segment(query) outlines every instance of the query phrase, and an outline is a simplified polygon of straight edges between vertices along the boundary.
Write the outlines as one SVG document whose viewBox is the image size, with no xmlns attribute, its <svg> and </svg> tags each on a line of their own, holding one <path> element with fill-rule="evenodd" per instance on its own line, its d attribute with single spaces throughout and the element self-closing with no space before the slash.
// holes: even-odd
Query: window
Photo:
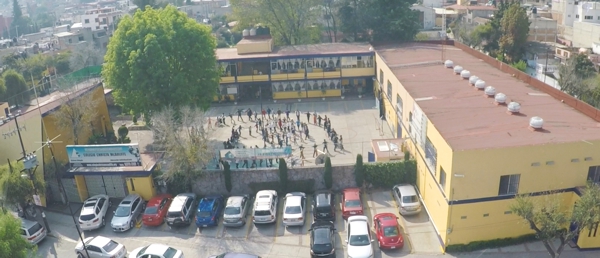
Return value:
<svg viewBox="0 0 600 258">
<path fill-rule="evenodd" d="M 72 39 L 70 37 L 68 40 L 69 43 L 72 43 Z"/>
<path fill-rule="evenodd" d="M 78 40 L 81 42 L 82 41 L 84 41 L 84 37 L 82 36 L 78 36 Z"/>
<path fill-rule="evenodd" d="M 442 189 L 445 189 L 446 179 L 446 173 L 442 167 L 440 167 L 440 173 L 439 184 L 441 185 Z"/>
<path fill-rule="evenodd" d="M 517 194 L 518 192 L 519 183 L 520 179 L 520 174 L 516 174 L 514 175 L 506 175 L 502 176 L 501 175 L 498 195 L 508 195 Z"/>
<path fill-rule="evenodd" d="M 89 19 L 85 19 L 84 22 L 85 24 L 89 24 Z"/>
<path fill-rule="evenodd" d="M 588 171 L 588 175 L 587 180 L 591 181 L 595 183 L 600 183 L 600 166 L 590 166 Z"/>
<path fill-rule="evenodd" d="M 593 16 L 584 16 L 584 19 L 587 20 L 592 20 L 593 18 Z"/>
<path fill-rule="evenodd" d="M 576 16 L 577 20 L 579 17 L 578 13 Z"/>
<path fill-rule="evenodd" d="M 384 80 L 384 74 L 382 70 L 380 68 L 379 73 L 379 83 L 382 84 Z"/>
<path fill-rule="evenodd" d="M 403 101 L 399 94 L 397 94 L 396 105 L 398 115 L 401 119 L 402 116 L 403 110 Z"/>
<path fill-rule="evenodd" d="M 427 165 L 429 169 L 434 175 L 436 174 L 437 158 L 437 151 L 435 147 L 431 142 L 429 138 L 427 137 L 425 145 L 425 160 Z"/>
<path fill-rule="evenodd" d="M 390 81 L 388 79 L 387 84 L 387 95 L 391 103 L 392 97 L 392 85 Z"/>
</svg>

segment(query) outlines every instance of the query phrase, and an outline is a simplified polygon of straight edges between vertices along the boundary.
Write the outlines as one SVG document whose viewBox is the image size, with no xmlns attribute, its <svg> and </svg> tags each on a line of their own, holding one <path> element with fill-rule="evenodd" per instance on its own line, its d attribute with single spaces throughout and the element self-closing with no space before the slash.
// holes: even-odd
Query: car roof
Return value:
<svg viewBox="0 0 600 258">
<path fill-rule="evenodd" d="M 369 234 L 369 230 L 368 226 L 367 217 L 365 216 L 352 216 L 348 218 L 348 222 L 351 226 L 351 232 L 349 232 L 353 235 L 362 235 Z"/>
<path fill-rule="evenodd" d="M 243 196 L 232 196 L 227 199 L 227 203 L 226 206 L 235 207 L 240 207 L 242 202 L 244 198 L 247 198 Z"/>
<path fill-rule="evenodd" d="M 111 241 L 111 239 L 101 236 L 96 236 L 88 242 L 87 243 L 87 244 L 92 245 L 99 247 L 103 247 L 104 246 L 109 242 Z"/>
<path fill-rule="evenodd" d="M 148 207 L 159 206 L 161 202 L 164 198 L 171 198 L 172 196 L 168 194 L 161 194 L 153 197 L 149 200 L 146 206 Z"/>
<path fill-rule="evenodd" d="M 27 229 L 31 228 L 32 227 L 37 224 L 38 224 L 38 222 L 25 219 L 21 219 L 21 227 Z"/>
<path fill-rule="evenodd" d="M 250 254 L 238 253 L 229 253 L 225 254 L 224 258 L 258 258 L 259 256 L 254 255 Z"/>
<path fill-rule="evenodd" d="M 199 211 L 211 211 L 215 203 L 216 203 L 217 197 L 205 197 L 204 199 L 203 197 L 199 203 L 198 208 Z"/>
<path fill-rule="evenodd" d="M 162 245 L 164 244 L 159 244 L 153 243 L 155 244 L 150 244 L 146 250 L 145 250 L 144 254 L 160 254 L 160 255 L 164 254 L 169 247 L 170 246 Z"/>
<path fill-rule="evenodd" d="M 181 210 L 181 208 L 189 198 L 191 198 L 190 196 L 184 195 L 177 195 L 172 201 L 172 202 L 169 208 L 169 211 L 177 211 Z"/>
<path fill-rule="evenodd" d="M 378 219 L 379 219 L 380 222 L 382 226 L 396 226 L 398 225 L 397 218 L 394 214 L 388 213 L 384 213 L 382 214 L 378 214 L 374 217 Z"/>
<path fill-rule="evenodd" d="M 400 185 L 396 185 L 396 186 L 399 190 L 402 195 L 417 195 L 416 191 L 413 185 L 407 184 L 402 184 Z"/>
<path fill-rule="evenodd" d="M 360 198 L 360 190 L 357 188 L 346 188 L 348 189 L 344 189 L 343 194 L 344 192 L 345 199 L 346 199 L 355 200 L 353 199 L 359 200 Z"/>
<path fill-rule="evenodd" d="M 136 194 L 131 194 L 127 196 L 120 202 L 119 206 L 131 206 L 134 201 L 139 198 L 141 198 L 140 195 Z"/>
<path fill-rule="evenodd" d="M 322 192 L 316 194 L 315 199 L 316 206 L 320 207 L 324 206 L 328 206 L 331 204 L 332 194 L 329 192 Z"/>
<path fill-rule="evenodd" d="M 286 198 L 286 206 L 301 206 L 302 198 L 301 196 L 290 196 Z"/>
</svg>

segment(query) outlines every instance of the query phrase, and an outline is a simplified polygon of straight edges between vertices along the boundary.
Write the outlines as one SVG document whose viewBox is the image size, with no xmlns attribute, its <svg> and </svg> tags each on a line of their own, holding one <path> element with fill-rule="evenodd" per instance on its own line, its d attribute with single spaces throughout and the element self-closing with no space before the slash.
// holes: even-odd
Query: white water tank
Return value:
<svg viewBox="0 0 600 258">
<path fill-rule="evenodd" d="M 484 91 L 484 92 L 487 96 L 494 97 L 494 96 L 496 93 L 496 89 L 492 86 L 487 86 Z"/>
<path fill-rule="evenodd" d="M 254 28 L 250 29 L 250 36 L 256 36 L 256 30 L 257 29 Z"/>
<path fill-rule="evenodd" d="M 495 102 L 500 104 L 504 104 L 506 102 L 507 96 L 503 93 L 499 93 L 495 95 Z"/>
<path fill-rule="evenodd" d="M 446 60 L 444 63 L 445 67 L 448 68 L 453 68 L 454 66 L 454 65 L 453 61 L 449 60 Z"/>
<path fill-rule="evenodd" d="M 471 75 L 470 71 L 466 70 L 461 71 L 461 74 L 460 74 L 463 79 L 469 79 Z"/>
<path fill-rule="evenodd" d="M 469 82 L 471 85 L 475 85 L 475 84 L 479 79 L 480 78 L 474 75 L 473 75 L 469 77 Z"/>
<path fill-rule="evenodd" d="M 475 86 L 477 89 L 482 90 L 486 87 L 486 82 L 480 79 L 477 82 L 476 80 Z"/>
<path fill-rule="evenodd" d="M 544 121 L 541 117 L 535 116 L 530 119 L 529 126 L 534 129 L 542 129 L 543 127 Z"/>
<path fill-rule="evenodd" d="M 243 35 L 243 37 L 249 36 L 249 30 L 248 29 L 244 29 L 242 33 Z"/>
<path fill-rule="evenodd" d="M 521 105 L 519 103 L 515 102 L 510 102 L 507 107 L 507 110 L 512 113 L 519 113 L 520 111 Z"/>
<path fill-rule="evenodd" d="M 458 75 L 459 74 L 463 71 L 463 70 L 462 66 L 454 66 L 453 71 L 454 69 L 454 73 Z"/>
</svg>

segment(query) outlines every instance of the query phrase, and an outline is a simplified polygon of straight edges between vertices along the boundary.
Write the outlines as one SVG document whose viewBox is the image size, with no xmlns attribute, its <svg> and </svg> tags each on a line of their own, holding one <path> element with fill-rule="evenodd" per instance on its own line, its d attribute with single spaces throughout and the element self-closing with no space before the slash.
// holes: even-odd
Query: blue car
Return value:
<svg viewBox="0 0 600 258">
<path fill-rule="evenodd" d="M 223 209 L 224 198 L 221 196 L 209 196 L 201 199 L 198 205 L 196 217 L 196 224 L 199 228 L 203 227 L 214 226 L 218 225 L 218 221 L 220 217 L 221 213 Z"/>
</svg>

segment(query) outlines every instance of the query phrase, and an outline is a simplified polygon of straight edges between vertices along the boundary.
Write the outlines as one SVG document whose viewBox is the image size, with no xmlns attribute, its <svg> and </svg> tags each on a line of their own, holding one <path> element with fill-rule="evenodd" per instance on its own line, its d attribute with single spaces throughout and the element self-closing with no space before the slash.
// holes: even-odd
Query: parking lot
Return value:
<svg viewBox="0 0 600 258">
<path fill-rule="evenodd" d="M 310 257 L 309 238 L 308 230 L 312 222 L 310 205 L 305 206 L 308 208 L 304 226 L 286 228 L 283 224 L 282 220 L 283 200 L 279 201 L 276 223 L 265 225 L 254 225 L 251 220 L 242 227 L 237 228 L 225 227 L 220 219 L 218 226 L 200 229 L 193 223 L 189 226 L 171 228 L 165 224 L 155 227 L 140 226 L 123 233 L 113 232 L 109 222 L 118 202 L 114 201 L 108 213 L 107 226 L 97 230 L 84 232 L 85 237 L 100 235 L 110 238 L 125 245 L 129 251 L 150 243 L 163 243 L 182 250 L 187 255 L 191 257 L 204 257 L 228 251 L 236 251 L 256 254 L 262 257 Z M 428 254 L 441 253 L 438 242 L 437 250 L 429 246 L 423 235 L 437 240 L 435 233 L 418 232 L 419 227 L 414 226 L 399 215 L 405 241 L 405 245 L 403 249 L 391 251 L 380 251 L 374 242 L 375 257 L 397 257 L 404 256 L 410 253 L 424 253 Z M 398 215 L 397 208 L 390 192 L 383 192 L 363 193 L 362 198 L 365 215 L 372 219 L 373 215 L 379 213 L 390 212 Z M 336 245 L 336 257 L 346 257 L 345 238 L 346 231 L 344 221 L 341 215 L 340 194 L 335 194 L 335 202 L 337 211 L 335 224 L 337 232 Z M 76 233 L 72 232 L 68 234 L 61 234 L 71 242 L 63 247 L 72 251 L 77 241 Z M 72 227 L 68 228 L 69 221 L 61 221 L 61 225 L 66 226 L 70 231 L 75 231 Z M 411 232 L 415 228 L 416 241 L 412 237 Z M 308 195 L 307 204 L 311 203 L 312 196 Z M 40 251 L 47 250 L 41 246 Z M 56 230 L 57 224 L 52 223 Z M 425 242 L 421 249 L 421 242 Z"/>
</svg>

